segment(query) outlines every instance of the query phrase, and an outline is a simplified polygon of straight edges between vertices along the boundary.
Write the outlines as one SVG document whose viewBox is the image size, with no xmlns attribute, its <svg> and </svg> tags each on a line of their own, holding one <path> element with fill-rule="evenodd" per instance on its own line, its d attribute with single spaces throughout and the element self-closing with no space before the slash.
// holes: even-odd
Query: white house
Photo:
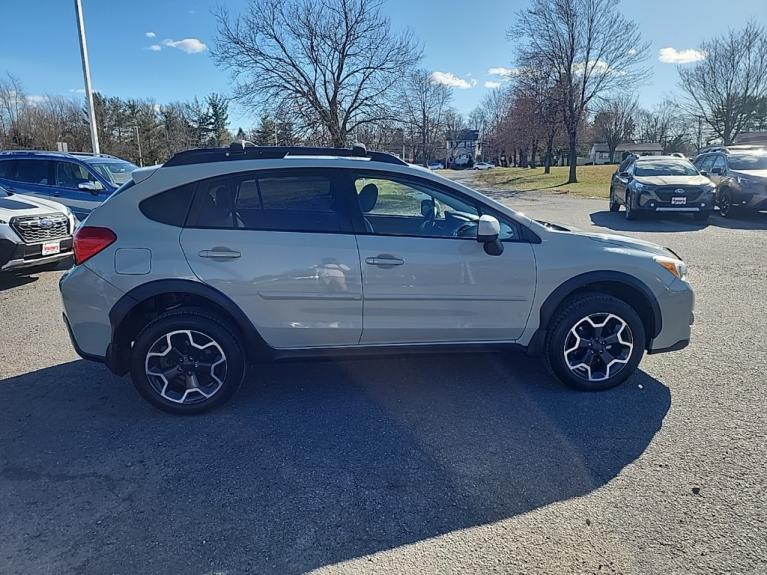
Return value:
<svg viewBox="0 0 767 575">
<path fill-rule="evenodd" d="M 624 153 L 625 152 L 640 156 L 654 155 L 655 156 L 662 155 L 663 151 L 663 147 L 658 143 L 622 143 L 617 146 L 613 158 L 613 163 L 620 163 Z M 610 158 L 609 149 L 607 143 L 594 143 L 590 151 L 588 159 L 588 163 L 593 164 L 610 164 Z"/>
</svg>

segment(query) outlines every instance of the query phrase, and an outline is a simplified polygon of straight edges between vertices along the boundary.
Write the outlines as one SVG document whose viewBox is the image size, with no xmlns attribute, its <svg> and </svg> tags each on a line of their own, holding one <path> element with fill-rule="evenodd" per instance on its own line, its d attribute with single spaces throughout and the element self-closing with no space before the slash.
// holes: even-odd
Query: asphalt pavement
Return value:
<svg viewBox="0 0 767 575">
<path fill-rule="evenodd" d="M 0 573 L 178 573 L 201 574 L 270 573 L 638 573 L 642 574 L 767 573 L 767 213 L 733 221 L 715 217 L 705 226 L 685 217 L 633 222 L 606 211 L 606 201 L 529 193 L 499 195 L 509 205 L 540 219 L 635 236 L 669 246 L 687 261 L 697 300 L 693 343 L 681 352 L 645 357 L 639 372 L 620 388 L 595 394 L 573 392 L 552 379 L 538 362 L 517 354 L 439 355 L 370 360 L 297 362 L 257 367 L 231 404 L 200 417 L 175 417 L 159 412 L 141 400 L 128 381 L 74 355 L 62 324 L 56 272 L 0 278 Z"/>
</svg>

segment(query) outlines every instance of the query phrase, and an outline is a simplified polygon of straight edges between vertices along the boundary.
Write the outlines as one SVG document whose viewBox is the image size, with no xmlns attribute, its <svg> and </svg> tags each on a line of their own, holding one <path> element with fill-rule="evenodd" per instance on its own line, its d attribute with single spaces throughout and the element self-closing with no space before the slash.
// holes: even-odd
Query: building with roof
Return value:
<svg viewBox="0 0 767 575">
<path fill-rule="evenodd" d="M 663 154 L 663 147 L 658 143 L 622 143 L 617 146 L 614 154 L 612 163 L 620 163 L 624 153 L 628 153 L 640 156 L 644 156 L 649 155 L 658 156 Z M 588 159 L 588 163 L 593 164 L 607 164 L 611 163 L 610 159 L 609 146 L 605 143 L 594 143 L 589 153 Z"/>
</svg>

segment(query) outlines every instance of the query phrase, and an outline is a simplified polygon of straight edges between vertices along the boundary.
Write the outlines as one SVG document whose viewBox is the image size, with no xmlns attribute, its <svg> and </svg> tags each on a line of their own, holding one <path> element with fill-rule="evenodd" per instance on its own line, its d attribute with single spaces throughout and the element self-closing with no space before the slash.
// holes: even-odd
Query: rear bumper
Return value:
<svg viewBox="0 0 767 575">
<path fill-rule="evenodd" d="M 112 332 L 108 312 L 124 293 L 83 265 L 78 265 L 64 273 L 59 281 L 59 286 L 67 325 L 71 335 L 75 349 L 81 357 L 103 362 L 107 355 L 108 347 L 111 342 Z"/>
</svg>

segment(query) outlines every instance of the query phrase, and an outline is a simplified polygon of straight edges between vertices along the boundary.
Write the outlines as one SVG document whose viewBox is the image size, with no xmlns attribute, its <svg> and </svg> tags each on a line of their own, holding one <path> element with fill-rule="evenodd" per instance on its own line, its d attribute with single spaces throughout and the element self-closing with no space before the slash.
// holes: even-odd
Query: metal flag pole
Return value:
<svg viewBox="0 0 767 575">
<path fill-rule="evenodd" d="M 75 6 L 79 36 L 83 72 L 88 109 L 90 130 L 92 146 L 92 150 L 95 155 L 100 153 L 94 105 L 90 74 L 88 53 L 87 48 L 81 0 L 74 0 Z"/>
</svg>

